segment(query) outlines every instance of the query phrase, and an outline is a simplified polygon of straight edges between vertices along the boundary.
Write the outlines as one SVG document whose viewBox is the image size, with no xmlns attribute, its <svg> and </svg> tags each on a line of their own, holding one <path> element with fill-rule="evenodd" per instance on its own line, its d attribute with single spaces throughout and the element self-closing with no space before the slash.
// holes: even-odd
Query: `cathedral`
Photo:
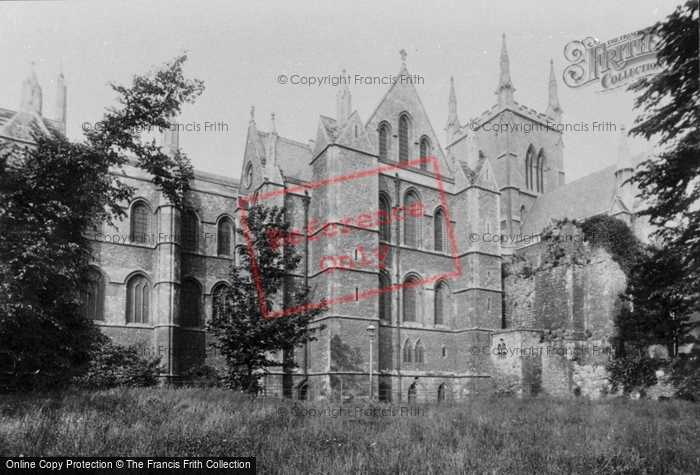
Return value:
<svg viewBox="0 0 700 475">
<path fill-rule="evenodd" d="M 338 85 L 336 117 L 319 116 L 315 140 L 299 142 L 278 135 L 273 117 L 266 131 L 260 130 L 252 109 L 242 169 L 225 176 L 196 171 L 188 197 L 196 211 L 182 213 L 167 202 L 144 171 L 128 165 L 123 181 L 137 190 L 128 207 L 128 219 L 94 232 L 92 286 L 83 296 L 85 313 L 116 342 L 135 346 L 143 356 L 161 356 L 166 381 L 183 382 L 192 366 L 220 363 L 220 356 L 207 343 L 206 323 L 227 285 L 230 267 L 237 264 L 237 248 L 246 244 L 241 234 L 240 197 L 282 207 L 293 229 L 305 230 L 304 244 L 296 246 L 304 258 L 293 278 L 302 279 L 313 289 L 314 301 L 334 301 L 318 321 L 326 326 L 315 341 L 280 358 L 293 358 L 299 367 L 289 371 L 274 371 L 265 377 L 266 394 L 303 399 L 345 400 L 369 396 L 385 401 L 437 401 L 502 390 L 525 394 L 595 393 L 596 363 L 610 356 L 602 352 L 614 330 L 611 320 L 618 309 L 617 293 L 625 287 L 625 276 L 605 253 L 592 255 L 585 264 L 549 265 L 540 239 L 545 228 L 564 219 L 582 219 L 602 214 L 619 217 L 643 237 L 647 230 L 635 217 L 636 191 L 625 181 L 648 155 L 630 156 L 622 130 L 617 164 L 570 183 L 565 179 L 562 116 L 553 64 L 548 85 L 549 99 L 543 113 L 515 101 L 504 35 L 494 107 L 463 125 L 459 118 L 453 82 L 450 90 L 443 148 L 411 81 L 394 81 L 368 117 L 353 109 L 349 86 Z M 57 78 L 58 101 L 53 119 L 43 117 L 41 88 L 33 72 L 25 82 L 19 111 L 0 109 L 0 138 L 30 143 L 30 128 L 66 133 L 66 85 L 62 74 Z M 506 275 L 504 267 L 517 268 L 517 261 L 540 270 L 529 276 Z M 162 134 L 162 145 L 167 151 L 179 148 L 177 128 Z M 601 347 L 599 358 L 581 359 L 571 355 Z M 341 255 L 339 267 L 323 267 L 324 257 Z M 344 231 L 332 236 L 314 223 L 327 223 Z M 396 77 L 410 77 L 404 55 Z M 394 217 L 361 224 L 362 215 Z M 372 257 L 382 265 L 360 265 Z"/>
</svg>

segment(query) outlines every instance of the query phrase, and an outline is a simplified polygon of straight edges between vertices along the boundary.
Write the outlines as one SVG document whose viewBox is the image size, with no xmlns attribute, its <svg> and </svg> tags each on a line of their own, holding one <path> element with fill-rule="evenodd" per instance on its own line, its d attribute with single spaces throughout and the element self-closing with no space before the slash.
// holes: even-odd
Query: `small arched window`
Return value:
<svg viewBox="0 0 700 475">
<path fill-rule="evenodd" d="M 193 252 L 197 250 L 197 216 L 192 212 L 189 211 L 184 213 L 182 217 L 181 234 L 181 242 L 183 250 Z"/>
<path fill-rule="evenodd" d="M 420 142 L 420 158 L 423 159 L 430 157 L 431 147 L 430 141 L 427 137 L 423 137 Z M 425 162 L 422 161 L 420 164 L 420 168 L 423 170 L 427 170 L 427 161 Z"/>
<path fill-rule="evenodd" d="M 439 282 L 436 287 L 435 292 L 435 325 L 441 324 L 443 325 L 449 321 L 450 313 L 450 303 L 449 290 L 447 286 L 444 282 Z"/>
<path fill-rule="evenodd" d="M 151 211 L 150 206 L 143 201 L 138 201 L 132 205 L 130 216 L 130 241 L 133 243 L 144 243 L 148 242 L 148 237 L 150 233 L 150 223 Z"/>
<path fill-rule="evenodd" d="M 227 217 L 223 217 L 219 222 L 217 228 L 217 255 L 226 256 L 231 256 L 231 253 L 233 241 L 233 232 L 234 228 L 232 220 Z"/>
<path fill-rule="evenodd" d="M 391 292 L 381 292 L 379 295 L 379 318 L 384 321 L 391 321 Z M 391 281 L 388 274 L 382 270 L 379 275 L 379 289 L 385 289 L 391 287 Z"/>
<path fill-rule="evenodd" d="M 403 295 L 403 308 L 404 322 L 417 322 L 418 306 L 418 280 L 414 277 L 410 277 L 404 282 Z"/>
<path fill-rule="evenodd" d="M 541 149 L 538 155 L 536 167 L 536 172 L 537 190 L 540 194 L 544 192 L 544 172 L 545 158 L 544 151 L 545 150 Z"/>
<path fill-rule="evenodd" d="M 384 123 L 379 126 L 379 158 L 384 161 L 388 160 L 388 153 L 389 139 L 390 133 L 388 125 Z"/>
<path fill-rule="evenodd" d="M 447 241 L 447 237 L 448 233 L 446 223 L 446 217 L 444 212 L 442 209 L 438 209 L 435 214 L 434 219 L 434 245 L 435 251 L 440 252 L 447 252 L 449 247 Z"/>
<path fill-rule="evenodd" d="M 145 276 L 139 274 L 132 277 L 128 280 L 126 288 L 127 292 L 126 305 L 126 319 L 127 323 L 149 323 L 151 292 L 151 287 L 149 282 Z"/>
<path fill-rule="evenodd" d="M 407 193 L 404 201 L 406 210 L 405 209 L 405 214 L 407 217 L 404 222 L 404 241 L 405 245 L 413 247 L 421 247 L 422 221 L 422 217 L 416 217 L 410 214 L 411 207 L 415 204 L 421 202 L 415 192 L 411 191 Z"/>
<path fill-rule="evenodd" d="M 81 315 L 86 318 L 98 321 L 104 321 L 105 279 L 101 272 L 93 268 L 89 268 L 87 272 L 87 277 L 88 283 L 86 288 L 80 292 L 81 310 Z"/>
<path fill-rule="evenodd" d="M 181 325 L 187 327 L 199 327 L 201 323 L 201 289 L 197 282 L 191 279 L 187 279 L 183 281 L 181 288 Z"/>
<path fill-rule="evenodd" d="M 217 318 L 221 315 L 225 315 L 231 304 L 230 299 L 229 293 L 230 287 L 226 284 L 222 283 L 217 285 L 212 292 L 212 314 L 213 318 Z"/>
<path fill-rule="evenodd" d="M 418 340 L 415 347 L 415 362 L 418 363 L 424 363 L 424 354 L 425 352 L 423 344 L 421 340 Z"/>
<path fill-rule="evenodd" d="M 507 354 L 507 351 L 505 342 L 501 339 L 498 345 L 497 344 L 498 357 L 501 358 L 505 358 Z"/>
<path fill-rule="evenodd" d="M 382 193 L 379 197 L 379 217 L 378 215 L 380 236 L 379 237 L 380 241 L 389 242 L 391 241 L 391 206 L 388 198 Z"/>
<path fill-rule="evenodd" d="M 401 115 L 399 119 L 399 163 L 405 163 L 409 161 L 409 121 L 407 115 Z"/>
<path fill-rule="evenodd" d="M 527 190 L 534 190 L 535 182 L 535 171 L 536 163 L 535 151 L 531 144 L 527 151 L 526 156 L 525 164 L 526 186 Z"/>
<path fill-rule="evenodd" d="M 407 339 L 404 344 L 403 349 L 403 362 L 410 363 L 412 362 L 413 351 L 413 347 L 411 343 L 410 339 Z"/>
</svg>

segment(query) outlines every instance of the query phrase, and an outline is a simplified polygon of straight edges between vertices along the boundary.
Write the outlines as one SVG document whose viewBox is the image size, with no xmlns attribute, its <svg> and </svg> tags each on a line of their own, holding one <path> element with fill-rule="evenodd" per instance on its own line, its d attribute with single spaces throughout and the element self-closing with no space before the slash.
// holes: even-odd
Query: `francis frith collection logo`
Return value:
<svg viewBox="0 0 700 475">
<path fill-rule="evenodd" d="M 580 88 L 596 84 L 600 84 L 601 89 L 595 93 L 609 92 L 625 86 L 638 79 L 658 73 L 657 52 L 659 45 L 659 37 L 651 26 L 650 28 L 623 35 L 614 39 L 604 42 L 592 37 L 588 37 L 580 41 L 571 41 L 565 48 L 564 53 L 566 60 L 572 63 L 564 70 L 563 77 L 564 83 L 571 88 Z"/>
</svg>

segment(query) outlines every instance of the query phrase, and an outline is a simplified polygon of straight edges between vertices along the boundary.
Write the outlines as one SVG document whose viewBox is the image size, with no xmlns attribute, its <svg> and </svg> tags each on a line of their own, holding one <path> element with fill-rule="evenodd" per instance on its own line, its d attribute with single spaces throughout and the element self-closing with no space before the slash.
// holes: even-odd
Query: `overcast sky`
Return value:
<svg viewBox="0 0 700 475">
<path fill-rule="evenodd" d="M 185 73 L 204 81 L 206 90 L 195 105 L 187 106 L 178 121 L 200 125 L 200 132 L 181 133 L 180 145 L 191 158 L 196 169 L 239 177 L 251 105 L 255 105 L 258 129 L 268 131 L 272 112 L 276 113 L 277 131 L 281 136 L 302 142 L 315 138 L 319 114 L 335 117 L 335 87 L 280 84 L 278 75 L 322 76 L 339 74 L 342 69 L 364 76 L 394 76 L 400 68 L 400 50 L 405 48 L 409 73 L 422 76 L 425 83 L 416 87 L 443 147 L 450 77 L 454 76 L 461 124 L 495 104 L 502 33 L 506 34 L 516 101 L 545 113 L 550 59 L 555 61 L 564 123 L 610 122 L 631 125 L 635 117 L 632 94 L 623 90 L 595 95 L 596 88 L 570 89 L 560 81 L 565 65 L 564 48 L 569 42 L 592 36 L 605 41 L 649 26 L 669 15 L 680 2 L 663 0 L 579 1 L 380 1 L 169 1 L 141 2 L 0 2 L 0 108 L 18 109 L 21 87 L 32 60 L 44 93 L 44 116 L 53 117 L 55 108 L 55 81 L 61 62 L 68 86 L 68 137 L 82 140 L 81 123 L 99 121 L 106 106 L 113 105 L 115 95 L 107 83 L 129 84 L 132 75 L 142 73 L 176 56 L 183 49 L 190 51 Z M 564 134 L 567 182 L 615 163 L 620 132 L 589 132 Z M 389 85 L 351 85 L 353 107 L 366 122 Z M 632 154 L 648 150 L 653 145 L 636 138 L 629 143 Z M 229 131 L 204 132 L 204 122 L 224 122 Z"/>
</svg>

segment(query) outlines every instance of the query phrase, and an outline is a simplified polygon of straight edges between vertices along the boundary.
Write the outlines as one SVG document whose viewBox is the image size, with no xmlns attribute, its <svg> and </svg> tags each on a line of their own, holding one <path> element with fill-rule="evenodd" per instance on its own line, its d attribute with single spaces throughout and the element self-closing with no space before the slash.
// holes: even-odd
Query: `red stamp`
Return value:
<svg viewBox="0 0 700 475">
<path fill-rule="evenodd" d="M 252 271 L 261 305 L 263 317 L 267 319 L 295 313 L 307 310 L 400 290 L 462 275 L 462 270 L 450 217 L 448 205 L 436 157 L 428 157 L 404 163 L 383 166 L 373 170 L 369 170 L 293 187 L 254 196 L 239 198 L 239 210 L 251 260 Z M 289 193 L 302 194 L 306 191 L 360 178 L 387 173 L 409 167 L 420 166 L 424 162 L 433 166 L 439 197 L 444 213 L 452 260 L 456 263 L 453 271 L 417 280 L 330 299 L 324 299 L 305 305 L 271 312 L 267 308 L 265 301 L 253 245 L 246 217 L 245 203 L 258 202 Z M 426 206 L 420 202 L 414 202 L 410 206 L 398 205 L 391 210 L 372 210 L 362 214 L 320 224 L 318 220 L 311 220 L 304 229 L 293 229 L 285 234 L 281 230 L 268 231 L 272 249 L 298 245 L 308 242 L 336 237 L 351 233 L 357 229 L 361 230 L 374 229 L 397 222 L 419 219 L 426 214 Z M 354 256 L 349 252 L 338 255 L 327 254 L 322 256 L 315 262 L 309 262 L 309 271 L 331 274 L 337 271 L 349 270 L 358 268 L 377 269 L 387 269 L 386 260 L 390 246 L 381 244 L 375 249 L 366 249 L 363 245 L 353 248 Z"/>
</svg>

